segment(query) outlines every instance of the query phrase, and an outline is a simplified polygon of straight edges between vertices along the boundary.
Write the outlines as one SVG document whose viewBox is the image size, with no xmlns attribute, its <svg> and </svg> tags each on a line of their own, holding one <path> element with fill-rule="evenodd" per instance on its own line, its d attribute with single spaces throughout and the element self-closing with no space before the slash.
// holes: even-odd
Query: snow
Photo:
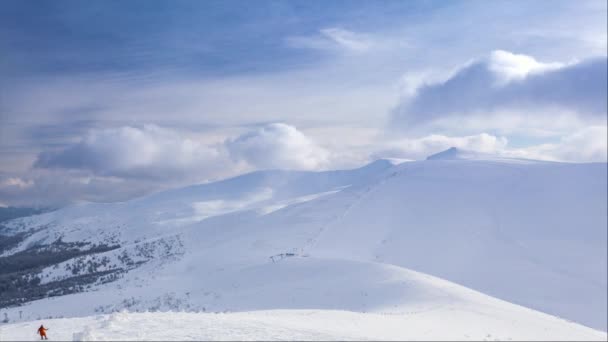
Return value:
<svg viewBox="0 0 608 342">
<path fill-rule="evenodd" d="M 50 340 L 96 341 L 111 340 L 299 340 L 473 340 L 482 341 L 537 340 L 606 340 L 606 334 L 549 317 L 537 317 L 530 313 L 519 316 L 508 316 L 509 312 L 497 312 L 494 317 L 482 312 L 455 309 L 451 310 L 435 310 L 411 313 L 407 315 L 394 315 L 325 310 L 278 310 L 232 313 L 184 313 L 180 312 L 132 313 L 125 312 L 79 318 L 43 320 L 0 326 L 0 340 L 14 340 L 25 341 L 38 339 L 35 333 L 41 323 L 51 330 L 47 332 Z"/>
<path fill-rule="evenodd" d="M 228 180 L 168 191 L 122 203 L 82 205 L 10 222 L 13 230 L 38 229 L 18 250 L 35 241 L 52 241 L 60 236 L 64 241 L 117 242 L 122 248 L 104 253 L 115 263 L 118 254 L 147 250 L 141 264 L 115 282 L 95 285 L 92 291 L 35 301 L 20 307 L 3 309 L 14 323 L 22 310 L 24 322 L 2 326 L 2 333 L 14 336 L 30 325 L 36 327 L 38 317 L 86 317 L 45 322 L 66 327 L 49 331 L 59 335 L 106 339 L 164 339 L 164 329 L 175 334 L 168 339 L 510 339 L 606 339 L 606 334 L 579 324 L 606 331 L 607 261 L 607 165 L 549 163 L 472 155 L 464 151 L 449 152 L 437 159 L 397 164 L 382 160 L 356 170 L 321 172 L 271 171 L 257 172 Z M 114 323 L 121 329 L 99 329 L 111 318 L 90 316 L 120 310 L 141 311 L 229 312 L 225 314 L 197 313 L 174 313 L 118 314 L 130 324 Z M 50 267 L 42 271 L 51 280 L 67 276 L 65 270 Z"/>
<path fill-rule="evenodd" d="M 456 147 L 452 147 L 444 151 L 432 155 L 425 158 L 429 160 L 491 160 L 512 163 L 520 163 L 533 162 L 538 163 L 539 161 L 517 158 L 501 156 L 496 154 L 480 152 L 476 151 L 464 150 Z"/>
<path fill-rule="evenodd" d="M 482 154 L 478 152 L 464 151 L 455 147 L 452 147 L 446 150 L 432 155 L 426 158 L 429 160 L 440 160 L 461 159 L 478 159 Z"/>
<path fill-rule="evenodd" d="M 575 165 L 539 163 L 527 164 L 480 161 L 435 160 L 421 163 L 409 163 L 395 170 L 396 174 L 377 184 L 357 199 L 343 216 L 323 232 L 311 254 L 330 257 L 347 255 L 352 258 L 390 263 L 441 277 L 503 299 L 606 330 L 607 279 L 606 232 L 607 221 L 606 164 Z"/>
</svg>

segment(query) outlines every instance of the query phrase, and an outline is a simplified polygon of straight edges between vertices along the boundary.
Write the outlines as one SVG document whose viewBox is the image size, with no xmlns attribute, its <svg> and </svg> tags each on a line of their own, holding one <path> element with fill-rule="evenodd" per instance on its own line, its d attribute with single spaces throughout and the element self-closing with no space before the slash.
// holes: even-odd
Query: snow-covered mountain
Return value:
<svg viewBox="0 0 608 342">
<path fill-rule="evenodd" d="M 454 316 L 472 323 L 481 318 L 530 331 L 550 321 L 556 326 L 567 322 L 521 307 L 526 307 L 606 331 L 607 313 L 607 163 L 571 164 L 501 158 L 451 149 L 424 160 L 397 164 L 381 160 L 356 170 L 320 172 L 261 171 L 222 181 L 162 192 L 123 203 L 78 205 L 49 213 L 9 221 L 0 228 L 0 302 L 10 321 L 28 320 L 52 316 L 81 316 L 118 311 L 174 310 L 224 312 L 268 310 L 338 310 L 442 319 Z M 568 331 L 588 331 L 578 325 L 568 325 Z"/>
</svg>

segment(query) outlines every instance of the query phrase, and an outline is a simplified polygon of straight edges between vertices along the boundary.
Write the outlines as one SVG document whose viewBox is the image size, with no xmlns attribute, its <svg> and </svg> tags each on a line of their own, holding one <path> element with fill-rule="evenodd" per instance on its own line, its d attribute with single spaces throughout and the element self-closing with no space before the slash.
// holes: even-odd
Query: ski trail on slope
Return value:
<svg viewBox="0 0 608 342">
<path fill-rule="evenodd" d="M 302 255 L 309 256 L 318 243 L 320 238 L 326 231 L 340 222 L 350 213 L 352 209 L 373 193 L 380 187 L 391 179 L 405 172 L 405 170 L 398 171 L 393 171 L 390 175 L 383 177 L 378 181 L 367 186 L 365 190 L 353 192 L 355 198 L 346 207 L 341 214 L 336 216 L 333 220 L 330 220 L 321 227 L 316 234 L 305 242 L 304 246 L 300 248 Z"/>
</svg>

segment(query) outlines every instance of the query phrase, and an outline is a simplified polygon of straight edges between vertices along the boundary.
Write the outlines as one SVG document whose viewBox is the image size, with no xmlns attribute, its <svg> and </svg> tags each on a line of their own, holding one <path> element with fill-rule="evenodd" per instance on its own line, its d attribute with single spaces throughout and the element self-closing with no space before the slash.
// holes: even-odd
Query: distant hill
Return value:
<svg viewBox="0 0 608 342">
<path fill-rule="evenodd" d="M 16 218 L 29 216 L 43 213 L 53 210 L 51 209 L 30 208 L 14 207 L 0 207 L 0 222 L 2 222 Z"/>
</svg>

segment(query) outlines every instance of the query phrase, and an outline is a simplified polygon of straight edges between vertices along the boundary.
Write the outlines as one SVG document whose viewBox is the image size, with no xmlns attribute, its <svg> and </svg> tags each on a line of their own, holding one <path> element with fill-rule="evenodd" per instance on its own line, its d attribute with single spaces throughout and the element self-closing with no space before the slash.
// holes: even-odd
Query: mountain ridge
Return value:
<svg viewBox="0 0 608 342">
<path fill-rule="evenodd" d="M 321 172 L 262 172 L 213 184 L 180 189 L 113 205 L 84 205 L 8 222 L 0 234 L 26 234 L 2 254 L 4 259 L 35 246 L 41 252 L 58 248 L 57 240 L 85 253 L 41 268 L 33 268 L 26 276 L 50 287 L 92 276 L 98 279 L 76 286 L 76 293 L 30 302 L 24 306 L 7 309 L 13 318 L 18 309 L 29 315 L 50 310 L 44 308 L 48 300 L 66 308 L 63 315 L 83 315 L 127 308 L 145 310 L 156 308 L 191 310 L 250 310 L 295 308 L 390 312 L 408 312 L 410 304 L 399 299 L 407 287 L 388 281 L 402 272 L 389 266 L 426 273 L 511 302 L 603 329 L 605 286 L 605 240 L 606 164 L 504 163 L 480 160 L 456 160 L 450 162 L 416 161 L 396 165 L 383 161 L 362 169 Z M 434 305 L 435 296 L 419 297 L 424 308 Z M 348 284 L 341 297 L 326 289 Z M 381 305 L 383 301 L 395 302 L 396 309 Z M 97 253 L 95 248 L 120 247 Z M 347 269 L 353 269 L 349 276 L 339 277 Z M 475 303 L 484 307 L 486 298 Z M 74 305 L 89 302 L 80 309 Z M 266 304 L 255 298 L 266 298 Z"/>
</svg>

